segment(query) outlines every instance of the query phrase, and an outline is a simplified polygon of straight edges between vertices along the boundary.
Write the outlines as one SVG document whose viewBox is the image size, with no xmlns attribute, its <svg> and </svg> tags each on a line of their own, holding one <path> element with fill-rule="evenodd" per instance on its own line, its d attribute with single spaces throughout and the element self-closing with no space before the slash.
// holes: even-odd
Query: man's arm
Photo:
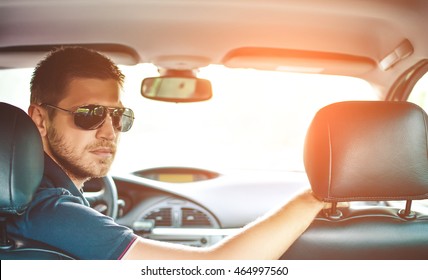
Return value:
<svg viewBox="0 0 428 280">
<path fill-rule="evenodd" d="M 124 256 L 123 259 L 204 259 L 255 259 L 259 260 L 264 259 L 278 259 L 308 227 L 318 213 L 323 208 L 325 204 L 314 197 L 310 191 L 306 191 L 296 197 L 280 208 L 267 214 L 246 226 L 237 234 L 229 236 L 213 246 L 206 248 L 198 248 L 138 238 Z"/>
</svg>

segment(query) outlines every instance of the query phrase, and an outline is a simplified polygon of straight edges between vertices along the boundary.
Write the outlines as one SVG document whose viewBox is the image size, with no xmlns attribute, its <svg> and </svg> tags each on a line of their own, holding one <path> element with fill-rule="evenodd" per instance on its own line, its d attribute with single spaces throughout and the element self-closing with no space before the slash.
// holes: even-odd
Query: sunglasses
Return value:
<svg viewBox="0 0 428 280">
<path fill-rule="evenodd" d="M 128 108 L 114 107 L 108 107 L 100 105 L 93 105 L 93 104 L 81 106 L 76 109 L 72 111 L 65 109 L 49 104 L 44 103 L 39 106 L 44 106 L 63 111 L 74 115 L 74 122 L 76 126 L 85 130 L 93 130 L 97 129 L 102 126 L 108 114 L 112 118 L 112 122 L 115 129 L 119 131 L 124 132 L 129 131 L 133 124 L 134 118 L 134 114 L 132 110 Z"/>
</svg>

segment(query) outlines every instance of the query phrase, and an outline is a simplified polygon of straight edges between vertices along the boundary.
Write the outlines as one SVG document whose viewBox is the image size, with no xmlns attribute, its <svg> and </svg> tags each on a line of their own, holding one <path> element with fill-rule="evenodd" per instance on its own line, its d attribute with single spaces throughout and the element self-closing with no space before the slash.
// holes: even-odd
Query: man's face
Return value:
<svg viewBox="0 0 428 280">
<path fill-rule="evenodd" d="M 118 141 L 119 132 L 112 126 L 112 119 L 108 115 L 102 126 L 94 130 L 84 130 L 78 127 L 74 123 L 74 116 L 66 112 L 55 110 L 55 114 L 47 126 L 47 134 L 44 140 L 45 148 L 46 152 L 62 167 L 71 178 L 84 181 L 90 178 L 104 176 L 108 171 L 113 161 L 116 151 L 116 145 Z M 120 96 L 120 88 L 118 83 L 111 79 L 106 80 L 82 78 L 76 78 L 70 83 L 63 100 L 57 106 L 65 109 L 74 111 L 78 106 L 93 104 L 111 107 L 121 107 Z"/>
</svg>

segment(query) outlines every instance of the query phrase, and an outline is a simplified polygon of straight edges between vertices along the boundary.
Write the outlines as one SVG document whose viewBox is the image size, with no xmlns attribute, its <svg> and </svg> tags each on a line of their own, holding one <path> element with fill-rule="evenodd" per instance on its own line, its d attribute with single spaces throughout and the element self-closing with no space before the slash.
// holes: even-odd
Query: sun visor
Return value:
<svg viewBox="0 0 428 280">
<path fill-rule="evenodd" d="M 67 44 L 63 45 L 46 45 L 22 46 L 0 47 L 0 68 L 31 68 L 36 66 L 39 61 L 45 57 L 47 53 L 56 48 L 70 46 L 77 46 L 86 47 L 97 51 L 107 56 L 117 64 L 126 65 L 134 65 L 140 63 L 140 58 L 137 52 L 132 48 L 118 44 Z"/>
<path fill-rule="evenodd" d="M 373 69 L 377 65 L 375 61 L 366 57 L 362 57 L 343 54 L 285 49 L 246 47 L 245 47 L 232 50 L 224 57 L 223 62 L 224 65 L 231 68 L 252 68 L 262 70 L 287 71 L 292 72 L 315 73 L 346 75 L 359 75 L 367 72 Z"/>
</svg>

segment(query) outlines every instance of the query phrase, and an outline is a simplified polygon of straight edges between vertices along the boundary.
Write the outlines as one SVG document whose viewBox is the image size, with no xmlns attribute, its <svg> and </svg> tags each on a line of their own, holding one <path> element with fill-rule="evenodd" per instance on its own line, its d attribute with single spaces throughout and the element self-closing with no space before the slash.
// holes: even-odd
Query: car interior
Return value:
<svg viewBox="0 0 428 280">
<path fill-rule="evenodd" d="M 280 260 L 428 260 L 428 142 L 427 129 L 428 89 L 428 39 L 425 29 L 428 24 L 428 1 L 422 0 L 235 0 L 221 1 L 197 0 L 135 1 L 131 0 L 87 1 L 10 0 L 0 2 L 0 240 L 0 260 L 29 260 L 78 259 L 68 253 L 40 242 L 9 234 L 6 229 L 9 217 L 23 214 L 43 176 L 43 149 L 39 133 L 26 112 L 29 104 L 29 83 L 34 66 L 52 49 L 67 46 L 83 46 L 101 52 L 117 63 L 127 77 L 123 99 L 135 112 L 135 124 L 132 130 L 123 134 L 115 165 L 108 176 L 85 182 L 84 193 L 91 206 L 145 238 L 197 247 L 212 246 L 304 189 L 310 188 L 319 199 L 332 203 L 332 209 L 321 211 L 303 235 L 281 256 Z"/>
<path fill-rule="evenodd" d="M 412 211 L 411 206 L 412 200 L 426 199 L 428 174 L 426 124 L 428 116 L 421 108 L 411 103 L 403 102 L 360 102 L 335 103 L 320 110 L 315 117 L 309 129 L 305 147 L 305 161 L 308 162 L 306 170 L 313 190 L 317 196 L 334 204 L 345 201 L 370 201 L 403 200 L 407 202 L 405 208 L 380 207 L 332 208 L 324 211 L 294 245 L 280 259 L 426 259 L 428 255 L 428 237 L 426 233 L 428 226 L 428 215 Z M 0 144 L 2 159 L 1 203 L 2 241 L 0 255 L 2 259 L 71 259 L 73 258 L 44 244 L 8 236 L 5 228 L 8 215 L 18 215 L 24 211 L 39 183 L 43 173 L 43 150 L 39 133 L 32 121 L 24 111 L 9 104 L 0 103 L 2 120 L 9 119 L 0 123 L 0 129 L 6 133 Z M 397 160 L 385 164 L 385 159 L 389 159 L 392 153 Z M 27 146 L 28 138 L 36 145 Z M 385 138 L 390 139 L 389 143 L 385 146 Z M 403 141 L 403 134 L 407 135 Z M 27 161 L 30 156 L 33 160 Z"/>
</svg>

